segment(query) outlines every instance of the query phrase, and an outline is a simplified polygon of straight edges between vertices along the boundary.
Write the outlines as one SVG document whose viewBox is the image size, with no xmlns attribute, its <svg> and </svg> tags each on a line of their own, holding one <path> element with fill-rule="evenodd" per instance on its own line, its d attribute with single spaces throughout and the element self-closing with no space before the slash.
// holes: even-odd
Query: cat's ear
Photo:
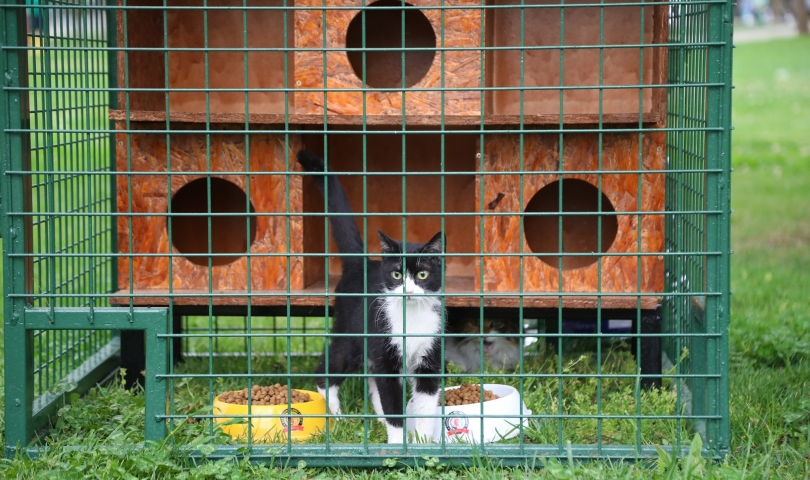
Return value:
<svg viewBox="0 0 810 480">
<path fill-rule="evenodd" d="M 386 235 L 380 230 L 378 230 L 378 234 L 380 239 L 381 245 L 381 250 L 383 254 L 399 253 L 400 244 L 396 240 L 392 239 Z"/>
<path fill-rule="evenodd" d="M 421 251 L 426 254 L 442 254 L 444 250 L 443 247 L 445 243 L 444 236 L 442 232 L 438 232 L 434 237 L 429 240 L 423 247 Z"/>
</svg>

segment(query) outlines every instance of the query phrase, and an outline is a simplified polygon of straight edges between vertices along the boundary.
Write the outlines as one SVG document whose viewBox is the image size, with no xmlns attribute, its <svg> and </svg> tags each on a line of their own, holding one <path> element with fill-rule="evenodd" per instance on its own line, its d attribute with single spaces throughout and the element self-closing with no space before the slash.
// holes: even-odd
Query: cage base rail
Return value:
<svg viewBox="0 0 810 480">
<path fill-rule="evenodd" d="M 397 445 L 378 444 L 364 445 L 301 445 L 269 444 L 252 446 L 240 445 L 220 445 L 212 452 L 203 453 L 196 449 L 182 446 L 178 447 L 178 455 L 196 460 L 214 461 L 225 458 L 248 458 L 252 461 L 287 467 L 296 466 L 303 461 L 307 467 L 384 467 L 393 459 L 398 465 L 420 465 L 432 457 L 456 466 L 473 466 L 477 464 L 492 462 L 495 457 L 499 466 L 518 466 L 541 467 L 543 458 L 571 458 L 582 461 L 592 460 L 596 458 L 608 458 L 620 461 L 651 461 L 660 458 L 657 448 L 650 445 L 631 446 L 563 444 L 531 445 L 468 445 L 413 444 L 407 446 L 407 450 Z M 685 443 L 678 447 L 666 446 L 659 447 L 672 456 L 685 457 L 690 453 L 690 447 Z M 720 460 L 729 454 L 729 450 L 715 450 L 703 448 L 702 455 L 713 460 Z M 23 452 L 32 459 L 48 453 L 53 447 L 27 447 Z M 64 447 L 67 451 L 84 451 L 86 446 Z M 142 450 L 145 444 L 133 445 L 132 450 Z"/>
</svg>

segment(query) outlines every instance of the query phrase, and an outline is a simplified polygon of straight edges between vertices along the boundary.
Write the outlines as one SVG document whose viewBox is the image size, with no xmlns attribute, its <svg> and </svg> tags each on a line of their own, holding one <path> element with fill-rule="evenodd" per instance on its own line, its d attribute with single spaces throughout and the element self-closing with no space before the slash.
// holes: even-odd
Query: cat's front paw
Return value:
<svg viewBox="0 0 810 480">
<path fill-rule="evenodd" d="M 329 411 L 332 416 L 333 416 L 334 420 L 341 420 L 342 418 L 342 413 L 339 407 L 335 409 L 330 408 Z"/>
<path fill-rule="evenodd" d="M 403 444 L 404 437 L 403 434 L 403 427 L 399 427 L 392 425 L 386 421 L 385 422 L 387 433 L 387 444 Z"/>
<path fill-rule="evenodd" d="M 433 441 L 433 434 L 435 419 L 431 418 L 423 418 L 416 420 L 414 432 L 415 438 L 416 443 L 427 443 Z"/>
<path fill-rule="evenodd" d="M 437 414 L 437 406 L 439 398 L 438 392 L 433 394 L 416 392 L 408 403 L 406 410 L 408 414 L 414 416 L 412 425 L 409 421 L 409 428 L 416 437 L 416 441 L 420 443 L 433 440 L 433 435 L 436 418 L 431 416 Z"/>
<path fill-rule="evenodd" d="M 340 420 L 341 411 L 340 406 L 339 395 L 338 397 L 339 390 L 338 386 L 332 385 L 328 391 L 320 387 L 317 388 L 318 393 L 326 400 L 329 412 L 333 415 L 335 420 Z"/>
</svg>

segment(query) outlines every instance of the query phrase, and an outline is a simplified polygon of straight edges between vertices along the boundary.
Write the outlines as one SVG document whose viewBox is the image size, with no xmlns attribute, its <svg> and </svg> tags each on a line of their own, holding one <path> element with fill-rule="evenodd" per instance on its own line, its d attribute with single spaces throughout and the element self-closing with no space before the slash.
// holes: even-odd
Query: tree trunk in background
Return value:
<svg viewBox="0 0 810 480">
<path fill-rule="evenodd" d="M 800 35 L 808 35 L 808 10 L 806 5 L 805 0 L 794 0 L 793 4 L 794 6 L 794 14 L 798 29 Z"/>
<path fill-rule="evenodd" d="M 774 21 L 781 23 L 785 21 L 785 8 L 786 6 L 785 1 L 791 1 L 789 0 L 770 0 L 770 7 L 774 17 Z"/>
</svg>

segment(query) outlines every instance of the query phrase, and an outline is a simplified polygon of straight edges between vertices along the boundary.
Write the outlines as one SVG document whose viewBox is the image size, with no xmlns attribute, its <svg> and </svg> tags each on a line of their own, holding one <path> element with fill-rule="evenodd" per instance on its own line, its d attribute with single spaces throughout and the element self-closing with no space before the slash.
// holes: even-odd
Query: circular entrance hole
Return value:
<svg viewBox="0 0 810 480">
<path fill-rule="evenodd" d="M 247 195 L 240 187 L 229 181 L 219 178 L 211 178 L 210 194 L 211 213 L 231 213 L 235 215 L 219 216 L 209 216 L 207 206 L 208 192 L 207 179 L 201 178 L 190 182 L 179 189 L 171 198 L 171 213 L 193 213 L 199 215 L 170 217 L 172 237 L 172 244 L 181 254 L 208 254 L 208 218 L 211 220 L 210 234 L 212 254 L 233 254 L 226 256 L 212 256 L 211 261 L 213 266 L 227 265 L 241 258 L 248 250 L 248 234 L 251 246 L 257 237 L 255 217 L 250 217 L 249 234 L 246 227 L 248 217 L 245 213 Z M 194 256 L 186 258 L 195 265 L 208 266 L 208 256 Z M 251 213 L 256 212 L 251 201 L 249 208 Z"/>
<path fill-rule="evenodd" d="M 615 209 L 607 196 L 596 187 L 586 181 L 575 179 L 564 179 L 549 184 L 538 191 L 527 204 L 524 212 L 535 213 L 562 212 L 562 253 L 588 253 L 597 252 L 599 248 L 599 214 L 572 215 L 564 215 L 567 213 L 599 211 L 599 199 L 601 195 L 601 212 L 614 213 Z M 555 268 L 559 268 L 560 254 L 559 238 L 560 216 L 556 215 L 524 216 L 524 232 L 529 248 L 545 263 Z M 615 240 L 618 230 L 618 223 L 616 215 L 603 215 L 601 222 L 601 253 L 607 251 Z M 564 270 L 586 267 L 597 262 L 598 256 L 562 256 L 562 266 Z M 562 210 L 559 205 L 561 182 L 562 184 Z"/>
<path fill-rule="evenodd" d="M 405 87 L 412 87 L 427 74 L 435 58 L 436 35 L 427 17 L 419 9 L 408 3 L 395 0 L 381 0 L 368 5 L 365 11 L 365 47 L 379 49 L 403 49 L 402 34 L 403 11 L 405 32 L 404 39 L 404 48 L 424 48 L 428 50 L 405 52 Z M 371 87 L 382 88 L 396 88 L 402 86 L 402 50 L 365 51 L 366 75 L 366 84 Z M 350 22 L 347 31 L 345 47 L 355 49 L 363 48 L 363 12 L 361 11 Z M 363 51 L 348 51 L 347 55 L 354 73 L 362 79 Z M 390 9 L 383 9 L 374 7 L 401 7 Z"/>
</svg>

